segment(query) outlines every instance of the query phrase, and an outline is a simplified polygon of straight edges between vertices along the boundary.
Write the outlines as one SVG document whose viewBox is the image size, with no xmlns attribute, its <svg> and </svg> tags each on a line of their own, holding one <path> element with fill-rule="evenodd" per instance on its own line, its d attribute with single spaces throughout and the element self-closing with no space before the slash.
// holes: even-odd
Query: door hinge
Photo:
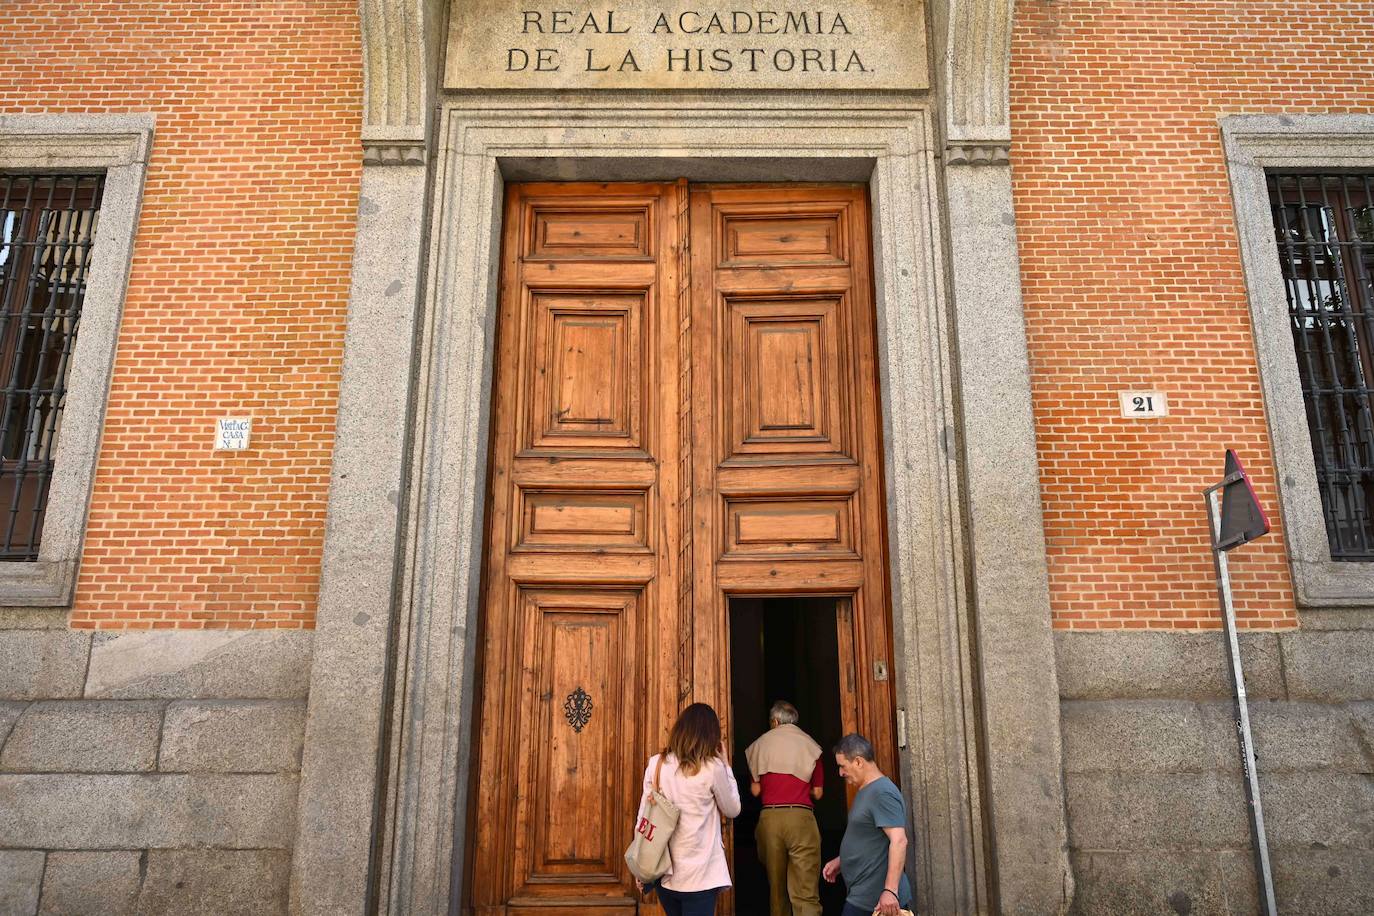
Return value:
<svg viewBox="0 0 1374 916">
<path fill-rule="evenodd" d="M 906 723 L 906 710 L 898 707 L 896 720 L 897 726 L 897 743 L 899 748 L 906 748 L 907 744 Z"/>
</svg>

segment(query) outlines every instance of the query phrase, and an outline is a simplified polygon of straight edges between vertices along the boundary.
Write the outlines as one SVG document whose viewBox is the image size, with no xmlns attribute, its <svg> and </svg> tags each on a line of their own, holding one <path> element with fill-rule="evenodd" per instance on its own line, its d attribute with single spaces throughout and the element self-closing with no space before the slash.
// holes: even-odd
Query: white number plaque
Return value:
<svg viewBox="0 0 1374 916">
<path fill-rule="evenodd" d="M 1155 391 L 1131 391 L 1119 393 L 1122 416 L 1130 418 L 1149 418 L 1166 416 L 1168 412 L 1166 398 L 1163 392 Z"/>
</svg>

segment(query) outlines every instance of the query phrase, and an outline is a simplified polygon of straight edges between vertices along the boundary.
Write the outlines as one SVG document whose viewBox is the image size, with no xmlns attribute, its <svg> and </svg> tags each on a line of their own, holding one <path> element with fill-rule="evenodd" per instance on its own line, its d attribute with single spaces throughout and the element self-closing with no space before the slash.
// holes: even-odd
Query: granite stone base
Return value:
<svg viewBox="0 0 1374 916">
<path fill-rule="evenodd" d="M 1056 637 L 1069 837 L 1076 887 L 1073 912 L 1081 914 L 1251 914 L 1258 910 L 1257 883 L 1223 639 L 1221 633 L 1060 633 Z M 1360 915 L 1374 912 L 1374 667 L 1374 630 L 1304 631 L 1242 635 L 1242 653 L 1277 902 L 1282 914 Z"/>
<path fill-rule="evenodd" d="M 93 635 L 51 630 L 0 630 L 0 916 L 160 914 L 277 914 L 286 910 L 312 641 L 312 633 L 283 631 L 166 632 Z"/>
</svg>

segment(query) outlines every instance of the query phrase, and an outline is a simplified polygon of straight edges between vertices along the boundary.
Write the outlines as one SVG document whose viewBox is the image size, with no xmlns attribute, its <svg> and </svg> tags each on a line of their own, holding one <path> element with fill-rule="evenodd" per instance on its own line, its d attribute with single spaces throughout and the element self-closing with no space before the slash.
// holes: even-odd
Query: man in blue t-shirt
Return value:
<svg viewBox="0 0 1374 916">
<path fill-rule="evenodd" d="M 901 793 L 876 765 L 873 745 L 860 734 L 848 734 L 834 748 L 835 759 L 846 782 L 858 788 L 849 812 L 848 824 L 841 845 L 840 856 L 827 863 L 821 872 L 825 880 L 832 883 L 842 874 L 848 890 L 843 916 L 870 916 L 876 911 L 884 916 L 893 916 L 902 908 L 910 908 L 912 896 L 911 886 L 904 872 L 907 845 L 905 805 Z"/>
</svg>

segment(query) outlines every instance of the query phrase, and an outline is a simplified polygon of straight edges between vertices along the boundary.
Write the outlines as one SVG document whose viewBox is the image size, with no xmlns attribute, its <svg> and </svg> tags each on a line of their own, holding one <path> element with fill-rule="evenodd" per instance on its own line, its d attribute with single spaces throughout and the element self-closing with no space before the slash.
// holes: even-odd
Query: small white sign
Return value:
<svg viewBox="0 0 1374 916">
<path fill-rule="evenodd" d="M 1167 416 L 1168 412 L 1166 398 L 1163 392 L 1155 391 L 1130 391 L 1119 393 L 1122 416 L 1130 418 L 1146 418 Z"/>
<path fill-rule="evenodd" d="M 251 418 L 221 418 L 216 421 L 215 450 L 243 450 L 248 448 L 251 429 Z"/>
</svg>

